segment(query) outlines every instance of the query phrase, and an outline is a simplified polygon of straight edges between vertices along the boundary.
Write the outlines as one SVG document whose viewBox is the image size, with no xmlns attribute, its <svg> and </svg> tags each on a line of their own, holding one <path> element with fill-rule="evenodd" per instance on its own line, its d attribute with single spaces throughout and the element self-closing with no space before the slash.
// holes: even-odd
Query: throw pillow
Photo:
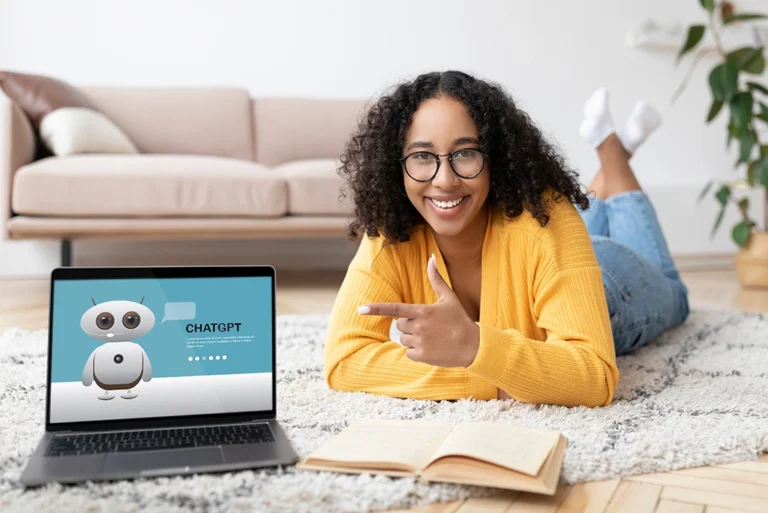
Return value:
<svg viewBox="0 0 768 513">
<path fill-rule="evenodd" d="M 136 147 L 122 130 L 102 113 L 84 93 L 66 82 L 51 77 L 10 72 L 0 72 L 0 87 L 10 99 L 22 108 L 37 131 L 43 145 L 55 155 L 60 156 L 81 153 L 138 153 Z"/>
<path fill-rule="evenodd" d="M 97 110 L 93 104 L 86 95 L 74 87 L 60 80 L 51 77 L 10 72 L 0 72 L 0 86 L 8 97 L 19 106 L 25 112 L 36 129 L 39 129 L 42 119 L 48 114 L 61 107 L 83 107 Z"/>
<path fill-rule="evenodd" d="M 123 131 L 103 114 L 91 109 L 79 107 L 64 107 L 55 110 L 43 118 L 40 127 L 40 136 L 42 141 L 55 155 L 60 156 L 88 153 L 138 153 L 135 146 Z"/>
</svg>

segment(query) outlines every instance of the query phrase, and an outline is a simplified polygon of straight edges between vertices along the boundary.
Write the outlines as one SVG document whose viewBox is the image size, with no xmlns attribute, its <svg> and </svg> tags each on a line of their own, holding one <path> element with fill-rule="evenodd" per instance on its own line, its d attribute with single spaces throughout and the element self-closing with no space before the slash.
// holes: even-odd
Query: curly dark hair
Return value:
<svg viewBox="0 0 768 513">
<path fill-rule="evenodd" d="M 540 131 L 500 85 L 478 79 L 459 71 L 425 73 L 411 81 L 395 86 L 393 91 L 380 97 L 362 119 L 346 146 L 338 173 L 346 180 L 344 197 L 351 188 L 355 209 L 347 232 L 351 239 L 358 239 L 365 234 L 372 237 L 383 235 L 389 243 L 408 241 L 414 229 L 426 221 L 404 194 L 402 166 L 399 161 L 412 116 L 423 101 L 442 96 L 454 97 L 465 105 L 478 130 L 481 150 L 488 156 L 491 170 L 489 195 L 486 201 L 503 210 L 508 217 L 515 218 L 526 208 L 543 227 L 549 222 L 548 203 L 542 194 L 549 188 L 555 190 L 554 199 L 558 201 L 564 196 L 584 209 L 589 207 L 589 198 L 581 191 L 577 173 L 569 168 L 553 146 L 546 141 Z"/>
</svg>

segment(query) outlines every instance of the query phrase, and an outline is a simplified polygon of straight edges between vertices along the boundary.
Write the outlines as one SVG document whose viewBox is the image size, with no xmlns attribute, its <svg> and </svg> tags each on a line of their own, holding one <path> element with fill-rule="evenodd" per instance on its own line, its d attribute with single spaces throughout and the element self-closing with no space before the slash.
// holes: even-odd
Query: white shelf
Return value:
<svg viewBox="0 0 768 513">
<path fill-rule="evenodd" d="M 694 22 L 685 23 L 681 21 L 662 21 L 649 18 L 645 20 L 634 29 L 626 33 L 625 43 L 632 48 L 639 48 L 657 51 L 665 51 L 678 52 L 684 43 L 687 32 L 687 27 Z M 734 40 L 739 42 L 738 46 L 753 44 L 768 46 L 768 19 L 758 25 L 756 22 L 735 24 L 726 28 L 729 41 Z M 715 50 L 714 44 L 710 36 L 706 34 L 703 41 L 697 46 L 696 50 Z"/>
</svg>

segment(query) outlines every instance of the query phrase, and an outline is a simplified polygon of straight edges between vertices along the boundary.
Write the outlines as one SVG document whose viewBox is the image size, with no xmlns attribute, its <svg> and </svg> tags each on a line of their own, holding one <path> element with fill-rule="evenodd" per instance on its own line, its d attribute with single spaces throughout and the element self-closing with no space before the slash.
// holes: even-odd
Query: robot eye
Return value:
<svg viewBox="0 0 768 513">
<path fill-rule="evenodd" d="M 115 321 L 114 317 L 111 313 L 107 312 L 103 312 L 98 315 L 96 319 L 96 324 L 99 329 L 106 330 L 110 329 L 114 325 L 114 321 Z"/>
<path fill-rule="evenodd" d="M 126 328 L 130 329 L 134 329 L 138 327 L 141 321 L 141 319 L 138 313 L 132 311 L 125 313 L 122 319 L 123 324 Z"/>
</svg>

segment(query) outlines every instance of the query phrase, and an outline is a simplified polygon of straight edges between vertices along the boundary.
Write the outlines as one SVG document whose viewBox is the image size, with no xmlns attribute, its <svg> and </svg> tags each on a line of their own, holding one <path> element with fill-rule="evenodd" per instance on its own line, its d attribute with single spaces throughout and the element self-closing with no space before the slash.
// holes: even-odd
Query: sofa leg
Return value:
<svg viewBox="0 0 768 513">
<path fill-rule="evenodd" d="M 72 267 L 72 243 L 70 239 L 63 239 L 61 242 L 61 263 L 62 267 Z"/>
</svg>

